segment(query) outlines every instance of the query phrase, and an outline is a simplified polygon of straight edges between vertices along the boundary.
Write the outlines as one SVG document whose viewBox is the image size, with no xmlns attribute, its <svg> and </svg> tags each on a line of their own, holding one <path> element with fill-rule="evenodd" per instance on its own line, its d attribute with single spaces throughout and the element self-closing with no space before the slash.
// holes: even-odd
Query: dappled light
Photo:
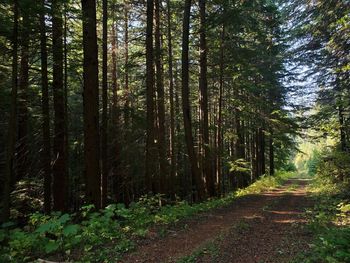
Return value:
<svg viewBox="0 0 350 263">
<path fill-rule="evenodd" d="M 350 263 L 350 2 L 346 0 L 86 0 L 2 0 L 0 6 L 0 263 L 52 262 L 113 263 L 161 262 L 188 263 Z"/>
</svg>

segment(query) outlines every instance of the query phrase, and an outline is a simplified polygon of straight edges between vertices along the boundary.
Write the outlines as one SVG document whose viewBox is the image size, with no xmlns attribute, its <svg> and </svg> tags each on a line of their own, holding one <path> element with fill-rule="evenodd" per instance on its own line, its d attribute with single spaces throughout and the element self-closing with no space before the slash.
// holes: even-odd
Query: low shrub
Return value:
<svg viewBox="0 0 350 263">
<path fill-rule="evenodd" d="M 297 262 L 316 263 L 337 263 L 350 262 L 350 200 L 349 195 L 350 157 L 347 153 L 333 152 L 328 151 L 320 158 L 316 167 L 316 172 L 314 181 L 309 189 L 313 194 L 315 201 L 314 207 L 309 212 L 309 226 L 315 237 L 314 241 L 309 252 L 301 257 Z"/>
<path fill-rule="evenodd" d="M 127 208 L 122 204 L 113 204 L 100 211 L 96 211 L 92 205 L 85 206 L 76 214 L 68 214 L 54 213 L 47 215 L 36 213 L 31 215 L 27 225 L 23 228 L 17 228 L 11 223 L 3 224 L 0 228 L 0 262 L 28 262 L 40 258 L 59 260 L 74 260 L 74 262 L 115 262 L 121 255 L 134 247 L 134 237 L 144 237 L 151 226 L 172 224 L 184 219 L 209 210 L 231 204 L 235 198 L 248 194 L 261 192 L 275 187 L 282 183 L 285 178 L 292 176 L 292 173 L 283 172 L 273 177 L 266 175 L 250 186 L 235 193 L 231 193 L 222 198 L 214 198 L 202 203 L 190 204 L 185 201 L 178 202 L 174 205 L 162 205 L 163 195 L 144 196 L 137 202 L 132 204 Z"/>
</svg>

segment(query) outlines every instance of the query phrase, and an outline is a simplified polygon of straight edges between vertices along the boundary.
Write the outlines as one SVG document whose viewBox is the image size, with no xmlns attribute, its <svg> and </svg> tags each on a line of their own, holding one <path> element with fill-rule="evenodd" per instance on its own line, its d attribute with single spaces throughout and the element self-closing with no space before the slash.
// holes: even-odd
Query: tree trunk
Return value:
<svg viewBox="0 0 350 263">
<path fill-rule="evenodd" d="M 62 10 L 63 6 L 61 0 L 52 0 L 52 10 L 53 14 L 52 21 L 52 33 L 53 43 L 52 47 L 53 51 L 53 84 L 52 84 L 54 100 L 54 139 L 53 150 L 54 154 L 53 175 L 53 199 L 54 203 L 53 208 L 56 211 L 65 211 L 67 204 L 67 184 L 68 180 L 67 169 L 67 159 L 66 155 L 67 151 L 66 146 L 66 132 L 65 128 L 66 122 L 66 116 L 63 80 L 63 27 Z"/>
<path fill-rule="evenodd" d="M 129 83 L 129 9 L 130 9 L 129 5 L 128 0 L 124 0 L 124 48 L 125 52 L 124 61 L 124 69 L 125 73 L 124 77 L 125 81 L 125 86 L 124 90 L 125 94 L 124 115 L 124 127 L 125 133 L 124 138 L 126 146 L 131 144 L 130 138 L 131 124 L 131 118 L 130 114 L 131 104 L 130 98 L 131 94 Z M 125 152 L 124 161 L 125 165 L 123 167 L 124 172 L 123 177 L 123 200 L 125 204 L 129 204 L 131 201 L 131 196 L 133 187 L 133 183 L 130 177 L 130 149 L 126 148 L 124 152 Z"/>
<path fill-rule="evenodd" d="M 267 174 L 266 173 L 266 169 L 265 152 L 265 130 L 263 129 L 261 129 L 261 175 Z"/>
<path fill-rule="evenodd" d="M 10 113 L 7 136 L 6 162 L 5 167 L 5 174 L 3 183 L 2 212 L 0 222 L 5 222 L 9 220 L 10 214 L 10 203 L 11 183 L 15 176 L 13 167 L 15 152 L 15 148 L 17 129 L 17 103 L 18 81 L 18 68 L 17 64 L 18 60 L 18 0 L 14 0 L 13 5 L 13 20 L 12 43 L 12 79 L 11 102 L 11 106 Z"/>
<path fill-rule="evenodd" d="M 113 21 L 112 32 L 112 39 L 111 43 L 112 47 L 112 110 L 111 108 L 112 121 L 113 127 L 115 127 L 117 122 L 117 100 L 118 102 L 117 93 L 118 89 L 117 72 L 117 53 L 118 47 L 116 27 L 117 27 L 115 21 Z"/>
<path fill-rule="evenodd" d="M 183 183 L 187 177 L 183 172 L 181 173 L 180 170 L 181 170 L 180 163 L 184 163 L 184 154 L 183 145 L 184 147 L 183 141 L 178 138 L 181 133 L 181 116 L 180 111 L 181 113 L 179 94 L 179 89 L 180 85 L 178 76 L 179 74 L 179 70 L 177 66 L 177 64 L 173 64 L 174 66 L 174 102 L 175 134 L 174 143 L 176 151 L 175 166 L 175 174 L 177 175 L 176 180 L 177 178 L 175 185 L 176 185 L 175 192 L 176 193 L 182 181 Z M 181 178 L 179 178 L 179 174 L 181 174 Z M 183 187 L 184 190 L 187 187 Z"/>
<path fill-rule="evenodd" d="M 170 177 L 169 184 L 170 196 L 174 199 L 176 192 L 175 193 L 176 170 L 176 151 L 175 146 L 176 148 L 175 141 L 175 120 L 174 97 L 174 87 L 173 64 L 173 57 L 172 42 L 171 19 L 171 13 L 170 0 L 167 0 L 167 26 L 168 48 L 168 59 L 169 81 L 169 97 L 170 103 L 169 101 L 170 107 L 170 161 L 171 165 L 170 170 Z"/>
<path fill-rule="evenodd" d="M 108 67 L 107 69 L 108 64 L 107 55 L 107 44 L 108 40 L 107 31 L 107 25 L 108 15 L 107 9 L 108 7 L 107 0 L 103 0 L 103 33 L 103 39 L 102 43 L 103 47 L 102 68 L 102 116 L 101 139 L 101 197 L 101 203 L 102 207 L 106 207 L 107 197 L 107 189 L 108 167 L 108 158 L 107 154 L 108 150 L 107 143 L 108 139 L 107 128 L 108 130 L 107 123 L 108 123 L 107 116 L 108 86 L 107 79 Z"/>
<path fill-rule="evenodd" d="M 147 0 L 147 16 L 146 39 L 146 95 L 147 117 L 147 133 L 146 146 L 145 183 L 146 193 L 152 192 L 152 187 L 153 179 L 156 175 L 156 151 L 157 151 L 155 143 L 155 125 L 154 94 L 155 96 L 154 87 L 154 70 L 153 65 L 154 61 L 153 54 L 153 26 L 154 8 L 154 4 L 153 0 Z"/>
<path fill-rule="evenodd" d="M 75 185 L 70 183 L 69 176 L 69 128 L 68 105 L 68 45 L 67 41 L 68 27 L 67 22 L 68 24 L 67 9 L 67 3 L 68 2 L 64 3 L 64 32 L 63 36 L 64 50 L 64 101 L 65 127 L 64 125 L 65 133 L 65 156 L 67 164 L 66 163 L 66 167 L 67 187 L 67 192 L 70 191 L 67 194 L 67 198 L 72 198 L 76 192 L 75 189 Z"/>
<path fill-rule="evenodd" d="M 124 68 L 125 74 L 124 78 L 125 86 L 125 92 L 126 94 L 125 99 L 124 112 L 125 128 L 128 129 L 130 124 L 130 99 L 129 74 L 129 7 L 128 0 L 124 0 L 124 48 L 125 52 L 124 61 Z"/>
<path fill-rule="evenodd" d="M 198 201 L 205 199 L 205 190 L 204 185 L 198 165 L 198 161 L 194 146 L 193 136 L 192 132 L 191 111 L 189 96 L 189 34 L 190 20 L 191 0 L 185 0 L 183 26 L 182 54 L 182 104 L 184 123 L 185 134 L 185 138 L 191 169 L 192 178 L 195 183 L 196 188 L 197 192 L 197 197 Z"/>
<path fill-rule="evenodd" d="M 112 34 L 112 94 L 111 117 L 111 122 L 113 138 L 112 152 L 112 156 L 113 186 L 113 191 L 117 202 L 123 202 L 122 178 L 120 168 L 120 157 L 121 145 L 119 142 L 119 121 L 118 98 L 117 94 L 118 90 L 118 76 L 117 63 L 118 41 L 117 26 L 115 21 L 113 19 Z M 112 12 L 115 12 L 114 8 Z"/>
<path fill-rule="evenodd" d="M 207 54 L 206 31 L 206 0 L 199 0 L 200 18 L 200 79 L 199 81 L 200 99 L 201 133 L 202 140 L 203 157 L 204 164 L 203 165 L 203 174 L 205 175 L 206 181 L 207 192 L 210 197 L 215 196 L 215 184 L 211 157 L 209 137 L 209 128 L 208 107 L 207 72 Z"/>
<path fill-rule="evenodd" d="M 20 71 L 20 75 L 18 93 L 18 137 L 17 158 L 18 168 L 16 181 L 23 179 L 27 175 L 29 170 L 28 161 L 29 157 L 28 136 L 28 99 L 29 77 L 29 41 L 30 23 L 28 10 L 22 8 L 23 18 L 22 32 L 21 39 L 21 54 Z"/>
<path fill-rule="evenodd" d="M 46 13 L 45 6 L 45 0 L 42 0 L 41 8 L 40 13 L 40 30 L 41 42 L 40 40 L 41 48 L 41 75 L 42 97 L 42 110 L 43 120 L 42 124 L 43 142 L 42 160 L 42 164 L 44 175 L 44 209 L 45 213 L 50 213 L 51 209 L 51 158 L 51 152 L 50 129 L 50 120 L 49 97 L 48 85 L 47 56 L 47 43 L 46 32 L 45 17 Z"/>
<path fill-rule="evenodd" d="M 265 155 L 264 157 L 265 149 L 265 143 L 263 127 L 262 129 L 261 127 L 257 129 L 257 142 L 256 146 L 257 152 L 257 175 L 258 177 L 262 176 L 265 172 Z"/>
<path fill-rule="evenodd" d="M 98 53 L 96 27 L 96 0 L 82 0 L 83 28 L 83 38 L 84 60 L 83 69 L 84 67 L 84 89 L 83 93 L 84 113 L 84 155 L 86 186 L 86 198 L 88 202 L 94 204 L 96 209 L 101 208 L 101 184 L 99 160 L 99 105 L 98 82 Z"/>
<path fill-rule="evenodd" d="M 162 60 L 161 33 L 160 32 L 160 5 L 159 0 L 155 0 L 155 55 L 156 73 L 157 71 L 156 79 L 157 97 L 158 119 L 158 152 L 160 168 L 160 174 L 159 183 L 160 189 L 158 189 L 158 193 L 166 193 L 167 189 L 166 184 L 168 180 L 168 169 L 166 149 L 165 130 L 165 110 L 164 87 L 163 77 Z"/>
<path fill-rule="evenodd" d="M 222 29 L 221 35 L 220 52 L 220 69 L 219 90 L 219 100 L 218 119 L 217 152 L 217 174 L 218 190 L 220 195 L 222 191 L 221 187 L 223 183 L 222 172 L 222 166 L 223 144 L 223 136 L 222 119 L 223 97 L 223 91 L 224 63 L 224 51 L 225 31 L 225 27 L 223 24 Z"/>
<path fill-rule="evenodd" d="M 265 133 L 263 128 L 260 128 L 260 144 L 261 144 L 260 148 L 261 148 L 260 152 L 261 156 L 260 155 L 261 163 L 261 171 L 260 175 L 264 175 L 266 173 L 266 169 L 265 154 Z"/>
<path fill-rule="evenodd" d="M 269 154 L 269 168 L 270 172 L 269 173 L 270 175 L 274 175 L 275 171 L 274 162 L 274 152 L 273 135 L 273 131 L 271 128 L 270 133 L 270 137 Z"/>
<path fill-rule="evenodd" d="M 251 155 L 252 171 L 251 180 L 252 182 L 256 180 L 258 177 L 258 157 L 257 148 L 258 150 L 257 144 L 258 146 L 257 139 L 257 132 L 256 128 L 252 128 L 251 141 Z M 250 123 L 251 127 L 254 127 L 252 122 Z"/>
</svg>

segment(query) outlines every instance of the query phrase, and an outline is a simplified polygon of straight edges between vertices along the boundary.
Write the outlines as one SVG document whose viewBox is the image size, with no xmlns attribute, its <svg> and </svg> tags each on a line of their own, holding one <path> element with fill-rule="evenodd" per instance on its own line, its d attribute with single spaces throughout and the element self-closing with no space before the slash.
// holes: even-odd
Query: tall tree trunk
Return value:
<svg viewBox="0 0 350 263">
<path fill-rule="evenodd" d="M 131 131 L 130 122 L 130 97 L 131 93 L 129 85 L 129 5 L 128 0 L 124 0 L 124 53 L 125 51 L 124 60 L 124 69 L 125 73 L 124 78 L 125 86 L 124 90 L 125 94 L 124 115 L 124 128 L 125 132 L 124 136 L 125 144 L 130 145 L 131 144 L 130 137 L 130 129 Z M 124 196 L 123 200 L 125 204 L 129 204 L 131 201 L 131 191 L 133 187 L 132 184 L 132 180 L 130 180 L 130 149 L 126 148 L 124 152 L 124 161 L 125 165 L 123 167 L 124 172 L 123 177 L 123 196 Z"/>
<path fill-rule="evenodd" d="M 217 153 L 217 177 L 219 194 L 221 194 L 222 187 L 221 187 L 223 183 L 222 172 L 222 166 L 223 144 L 223 136 L 222 119 L 223 97 L 223 91 L 224 63 L 224 52 L 225 30 L 225 26 L 223 23 L 221 35 L 220 52 L 220 68 L 219 89 L 219 103 L 218 116 L 218 120 Z"/>
<path fill-rule="evenodd" d="M 236 158 L 241 160 L 245 158 L 244 136 L 244 133 L 240 116 L 240 112 L 237 108 L 236 110 L 235 117 L 235 129 L 237 137 L 235 145 L 235 148 Z M 245 173 L 243 172 L 237 171 L 236 173 L 238 178 L 240 179 L 240 183 L 239 187 L 243 187 L 247 185 L 248 184 L 246 176 L 247 177 Z"/>
<path fill-rule="evenodd" d="M 165 110 L 164 87 L 162 61 L 161 33 L 160 30 L 160 5 L 159 0 L 155 0 L 155 49 L 156 73 L 157 71 L 156 80 L 157 94 L 158 122 L 158 152 L 160 168 L 160 174 L 159 183 L 160 189 L 158 189 L 160 193 L 166 193 L 167 189 L 166 183 L 168 182 L 168 167 L 166 150 L 165 129 Z"/>
<path fill-rule="evenodd" d="M 6 162 L 5 167 L 5 174 L 3 184 L 2 209 L 2 213 L 0 218 L 0 222 L 5 222 L 9 220 L 10 214 L 10 203 L 11 183 L 15 177 L 13 166 L 15 153 L 15 148 L 17 129 L 17 103 L 18 81 L 18 68 L 17 64 L 18 60 L 18 0 L 14 0 L 13 5 L 13 20 L 12 43 L 12 79 L 11 102 L 11 106 L 10 113 L 7 136 Z"/>
<path fill-rule="evenodd" d="M 257 174 L 257 178 L 259 178 L 262 174 L 262 139 L 261 133 L 262 133 L 261 129 L 260 127 L 256 129 L 256 158 Z"/>
<path fill-rule="evenodd" d="M 112 119 L 112 123 L 114 128 L 117 124 L 117 100 L 118 102 L 117 93 L 118 89 L 117 70 L 117 54 L 118 48 L 117 33 L 116 31 L 117 27 L 115 21 L 113 21 L 112 32 L 112 39 L 111 43 L 112 47 L 112 107 L 111 111 Z M 112 132 L 115 133 L 115 132 L 116 131 Z"/>
<path fill-rule="evenodd" d="M 119 142 L 119 121 L 118 98 L 118 76 L 117 61 L 118 43 L 118 39 L 117 26 L 115 20 L 113 20 L 112 33 L 112 94 L 111 117 L 111 124 L 113 137 L 112 152 L 112 156 L 113 186 L 113 191 L 117 202 L 123 202 L 122 187 L 122 180 L 120 168 L 120 151 L 121 146 Z M 113 7 L 114 16 L 115 18 L 115 7 Z"/>
<path fill-rule="evenodd" d="M 275 171 L 274 158 L 274 146 L 273 139 L 274 137 L 272 127 L 270 130 L 270 137 L 269 154 L 269 168 L 270 172 L 269 173 L 270 175 L 274 175 Z"/>
<path fill-rule="evenodd" d="M 181 168 L 180 163 L 184 164 L 185 163 L 184 158 L 183 141 L 178 138 L 181 133 L 181 111 L 179 95 L 179 88 L 181 84 L 179 82 L 179 70 L 177 65 L 175 62 L 174 67 L 174 107 L 175 129 L 175 136 L 174 141 L 176 152 L 175 164 L 176 184 L 175 182 L 176 187 L 175 190 L 178 190 L 178 188 L 181 184 L 185 190 L 187 186 L 187 183 L 185 187 L 182 183 L 183 182 L 187 179 L 188 179 L 183 172 L 181 173 Z M 183 176 L 179 177 L 180 173 L 181 175 Z M 187 167 L 187 162 L 186 165 Z"/>
<path fill-rule="evenodd" d="M 252 171 L 251 178 L 252 182 L 255 181 L 258 177 L 258 152 L 257 148 L 258 150 L 257 144 L 258 146 L 257 139 L 257 129 L 255 128 L 252 127 L 254 127 L 254 123 L 251 122 L 250 124 L 252 128 L 251 134 L 251 157 Z"/>
<path fill-rule="evenodd" d="M 83 28 L 83 38 L 84 60 L 83 69 L 84 67 L 84 89 L 83 93 L 84 107 L 84 155 L 86 186 L 86 198 L 88 202 L 94 204 L 96 209 L 101 208 L 101 182 L 99 160 L 99 105 L 98 82 L 98 52 L 96 26 L 96 0 L 82 0 Z"/>
<path fill-rule="evenodd" d="M 41 42 L 40 40 L 41 48 L 41 75 L 42 97 L 42 110 L 43 120 L 42 124 L 43 142 L 42 160 L 42 164 L 44 175 L 44 209 L 45 213 L 49 213 L 51 210 L 51 175 L 51 152 L 50 129 L 50 120 L 49 97 L 48 85 L 47 54 L 47 43 L 46 32 L 45 17 L 46 13 L 45 4 L 45 0 L 42 0 L 40 14 L 40 30 Z"/>
<path fill-rule="evenodd" d="M 154 8 L 154 4 L 153 0 L 147 0 L 147 16 L 146 39 L 146 95 L 147 117 L 147 127 L 146 150 L 146 155 L 145 184 L 146 192 L 152 192 L 152 185 L 153 179 L 156 175 L 156 151 L 157 151 L 155 143 L 155 111 L 154 94 L 155 96 L 154 87 L 154 70 L 153 66 L 154 62 L 153 53 L 153 28 Z"/>
<path fill-rule="evenodd" d="M 260 152 L 261 156 L 260 155 L 261 163 L 261 171 L 260 175 L 264 175 L 266 173 L 266 169 L 265 154 L 265 133 L 263 128 L 260 128 L 260 148 L 261 148 Z"/>
<path fill-rule="evenodd" d="M 204 150 L 203 157 L 204 162 L 203 167 L 203 174 L 205 175 L 206 181 L 207 192 L 210 197 L 215 196 L 215 184 L 213 171 L 211 154 L 210 150 L 209 133 L 208 103 L 207 72 L 207 52 L 206 29 L 206 0 L 199 0 L 200 18 L 200 78 L 199 82 L 200 98 L 201 106 L 200 104 L 201 125 L 202 149 Z"/>
<path fill-rule="evenodd" d="M 172 38 L 171 23 L 171 13 L 170 0 L 167 0 L 167 28 L 168 50 L 168 61 L 169 79 L 169 83 L 170 117 L 170 161 L 171 165 L 170 170 L 170 177 L 169 184 L 170 195 L 173 199 L 175 197 L 176 169 L 176 161 L 175 128 L 175 120 L 174 97 L 174 91 L 173 56 Z"/>
<path fill-rule="evenodd" d="M 30 28 L 29 11 L 23 8 L 22 7 L 23 19 L 22 31 L 21 40 L 21 51 L 20 74 L 18 96 L 18 137 L 17 158 L 18 166 L 16 182 L 17 181 L 24 178 L 27 174 L 29 170 L 28 162 L 29 158 L 28 135 L 28 99 L 29 77 L 29 36 Z"/>
<path fill-rule="evenodd" d="M 108 167 L 108 158 L 107 154 L 108 150 L 107 143 L 108 139 L 107 128 L 108 130 L 107 123 L 108 123 L 107 116 L 108 85 L 107 80 L 108 67 L 107 52 L 108 52 L 107 47 L 108 38 L 107 31 L 108 12 L 107 9 L 108 7 L 107 0 L 103 0 L 103 37 L 102 46 L 103 50 L 102 61 L 102 116 L 101 139 L 101 197 L 101 203 L 102 207 L 106 207 L 107 197 L 107 189 Z"/>
<path fill-rule="evenodd" d="M 240 111 L 238 110 L 236 110 L 235 119 L 235 123 L 237 138 L 236 150 L 237 158 L 240 159 L 244 159 L 245 157 L 245 149 L 244 132 L 242 122 L 240 116 Z"/>
<path fill-rule="evenodd" d="M 67 22 L 68 24 L 67 9 L 67 3 L 68 2 L 64 3 L 64 32 L 63 36 L 64 50 L 64 95 L 65 123 L 64 121 L 65 125 L 64 127 L 65 131 L 65 156 L 67 164 L 66 169 L 67 185 L 70 186 L 66 188 L 70 190 L 69 194 L 67 194 L 67 198 L 72 198 L 73 194 L 72 194 L 75 189 L 75 185 L 70 183 L 69 176 L 69 129 L 68 102 L 68 45 L 67 41 L 68 27 Z"/>
<path fill-rule="evenodd" d="M 124 115 L 125 125 L 127 130 L 129 128 L 130 116 L 130 99 L 129 74 L 129 7 L 128 0 L 124 0 L 124 53 L 125 51 L 124 60 L 124 66 L 125 76 L 124 74 L 125 89 L 126 97 L 125 95 Z"/>
<path fill-rule="evenodd" d="M 185 133 L 185 137 L 188 154 L 191 167 L 191 171 L 192 177 L 196 187 L 197 193 L 197 199 L 201 200 L 205 198 L 205 190 L 204 185 L 198 164 L 197 156 L 194 148 L 194 144 L 192 131 L 191 110 L 189 96 L 189 34 L 190 20 L 191 0 L 185 0 L 184 10 L 183 27 L 182 54 L 182 106 L 184 122 Z"/>
<path fill-rule="evenodd" d="M 52 0 L 52 11 L 53 15 L 52 20 L 52 33 L 53 43 L 52 47 L 53 51 L 53 84 L 52 84 L 54 100 L 54 139 L 53 150 L 54 154 L 53 175 L 53 202 L 54 200 L 53 209 L 56 211 L 65 211 L 67 204 L 67 192 L 68 184 L 67 165 L 66 132 L 65 128 L 66 122 L 66 116 L 63 77 L 63 26 L 62 11 L 63 5 L 60 0 Z"/>
<path fill-rule="evenodd" d="M 257 175 L 258 177 L 262 176 L 265 172 L 265 155 L 264 157 L 265 151 L 265 143 L 263 127 L 262 129 L 261 127 L 257 129 L 257 141 L 256 145 L 257 151 Z"/>
</svg>

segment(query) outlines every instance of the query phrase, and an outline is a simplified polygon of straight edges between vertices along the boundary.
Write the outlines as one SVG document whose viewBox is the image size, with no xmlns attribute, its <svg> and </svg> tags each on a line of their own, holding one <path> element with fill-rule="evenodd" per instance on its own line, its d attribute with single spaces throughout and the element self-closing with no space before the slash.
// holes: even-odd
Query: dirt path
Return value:
<svg viewBox="0 0 350 263">
<path fill-rule="evenodd" d="M 303 214 L 306 207 L 310 206 L 311 202 L 306 193 L 305 186 L 308 180 L 300 179 L 294 179 L 288 181 L 283 187 L 262 194 L 246 196 L 237 200 L 230 206 L 204 214 L 183 224 L 182 229 L 169 233 L 163 238 L 155 237 L 140 245 L 135 252 L 126 257 L 122 262 L 134 263 L 139 262 L 178 262 L 182 260 L 182 262 L 224 262 L 246 263 L 289 262 L 298 253 L 306 249 L 310 236 L 304 227 L 305 221 Z M 191 261 L 182 259 L 191 255 Z"/>
</svg>

